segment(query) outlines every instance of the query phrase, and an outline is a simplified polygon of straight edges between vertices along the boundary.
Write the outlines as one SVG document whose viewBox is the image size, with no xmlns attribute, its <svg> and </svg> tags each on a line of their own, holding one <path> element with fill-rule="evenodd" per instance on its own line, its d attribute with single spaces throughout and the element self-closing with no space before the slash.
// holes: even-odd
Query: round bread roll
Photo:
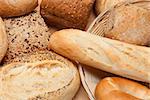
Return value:
<svg viewBox="0 0 150 100">
<path fill-rule="evenodd" d="M 6 33 L 5 25 L 2 19 L 0 17 L 0 63 L 6 53 L 8 46 L 7 34 Z"/>
<path fill-rule="evenodd" d="M 95 94 L 96 98 L 96 100 L 149 100 L 150 98 L 150 89 L 149 89 L 146 87 L 140 84 L 126 79 L 115 77 L 108 77 L 102 80 L 98 84 L 96 88 Z"/>
<path fill-rule="evenodd" d="M 124 1 L 128 1 L 126 0 L 96 0 L 95 7 L 96 13 L 97 15 L 106 10 L 119 3 Z"/>
<path fill-rule="evenodd" d="M 49 29 L 46 25 L 44 21 L 38 12 L 34 12 L 26 16 L 15 18 L 4 19 L 4 21 L 6 25 L 6 29 L 8 37 L 8 42 L 9 44 L 7 53 L 4 59 L 3 63 L 12 62 L 9 60 L 11 60 L 20 55 L 24 53 L 36 52 L 37 51 L 42 50 L 46 50 L 48 49 L 48 45 L 51 34 L 49 31 Z"/>
<path fill-rule="evenodd" d="M 1 77 L 0 82 L 3 88 L 0 88 L 0 96 L 2 100 L 72 100 L 72 99 L 75 95 L 80 85 L 80 83 L 79 74 L 77 69 L 71 62 L 67 60 L 65 61 L 67 64 L 61 62 L 57 60 L 45 60 L 47 61 L 42 61 L 31 63 L 12 63 L 1 68 L 0 73 Z"/>
<path fill-rule="evenodd" d="M 0 0 L 0 16 L 5 17 L 11 17 L 24 15 L 31 12 L 32 11 L 36 8 L 38 4 L 38 0 Z"/>
<path fill-rule="evenodd" d="M 87 24 L 90 13 L 95 0 L 42 0 L 41 7 L 41 14 L 47 23 L 47 24 L 58 27 L 59 28 L 72 28 L 85 29 L 86 25 Z"/>
<path fill-rule="evenodd" d="M 150 14 L 148 4 L 150 5 L 150 0 L 145 0 L 143 1 L 138 0 L 127 2 L 126 3 L 122 3 L 118 4 L 110 9 L 105 11 L 105 12 L 98 17 L 101 19 L 99 23 L 100 24 L 99 28 L 100 26 L 99 30 L 103 30 L 100 34 L 104 34 L 104 36 L 109 38 L 119 40 L 123 42 L 139 45 L 146 45 L 146 46 L 150 44 Z"/>
</svg>

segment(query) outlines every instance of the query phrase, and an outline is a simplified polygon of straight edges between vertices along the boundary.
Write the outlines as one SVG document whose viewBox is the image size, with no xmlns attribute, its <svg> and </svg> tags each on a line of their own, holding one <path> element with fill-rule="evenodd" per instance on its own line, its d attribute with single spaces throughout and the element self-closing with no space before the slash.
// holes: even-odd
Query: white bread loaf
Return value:
<svg viewBox="0 0 150 100">
<path fill-rule="evenodd" d="M 78 30 L 69 29 L 67 30 L 62 30 L 54 33 L 51 37 L 49 47 L 55 51 L 56 52 L 70 59 L 80 62 L 80 63 L 88 65 L 104 71 L 110 72 L 118 75 L 137 80 L 150 83 L 150 58 L 149 60 L 150 54 L 150 48 L 146 47 L 138 46 L 121 42 L 116 40 L 112 40 L 107 38 L 101 37 L 88 33 Z"/>
<path fill-rule="evenodd" d="M 0 81 L 2 88 L 0 88 L 0 100 L 70 100 L 73 98 L 77 91 L 80 85 L 79 75 L 77 70 L 76 68 L 71 62 L 67 61 L 67 64 L 61 62 L 57 60 L 47 60 L 45 61 L 39 61 L 32 63 L 12 63 L 3 67 L 2 68 L 0 71 Z"/>
</svg>

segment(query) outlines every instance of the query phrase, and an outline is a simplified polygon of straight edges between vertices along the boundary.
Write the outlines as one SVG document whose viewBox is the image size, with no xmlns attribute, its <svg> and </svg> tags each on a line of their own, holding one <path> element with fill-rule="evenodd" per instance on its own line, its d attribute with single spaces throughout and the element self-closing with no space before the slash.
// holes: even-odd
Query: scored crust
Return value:
<svg viewBox="0 0 150 100">
<path fill-rule="evenodd" d="M 0 17 L 0 63 L 6 53 L 8 46 L 7 34 L 6 33 L 5 25 L 2 19 Z"/>
<path fill-rule="evenodd" d="M 79 87 L 80 83 L 79 76 L 78 72 L 76 68 L 70 61 L 67 65 L 57 60 L 47 60 L 45 61 L 41 61 L 34 63 L 12 63 L 3 67 L 2 66 L 2 70 L 0 70 L 0 75 L 2 76 L 0 80 L 2 87 L 0 90 L 0 97 L 5 100 L 7 99 L 16 100 L 21 100 L 25 99 L 34 100 L 55 100 L 70 100 L 73 98 L 77 91 Z"/>
</svg>

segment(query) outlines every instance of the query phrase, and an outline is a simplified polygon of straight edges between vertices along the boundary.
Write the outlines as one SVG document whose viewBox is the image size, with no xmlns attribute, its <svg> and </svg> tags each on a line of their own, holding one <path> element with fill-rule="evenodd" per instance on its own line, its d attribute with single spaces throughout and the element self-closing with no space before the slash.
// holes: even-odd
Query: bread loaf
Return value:
<svg viewBox="0 0 150 100">
<path fill-rule="evenodd" d="M 47 23 L 47 24 L 61 28 L 72 28 L 85 29 L 86 25 L 87 24 L 90 13 L 91 9 L 92 11 L 92 6 L 95 0 L 42 0 L 41 7 L 41 14 Z"/>
<path fill-rule="evenodd" d="M 116 40 L 112 40 L 107 38 L 101 37 L 78 30 L 69 29 L 67 30 L 62 30 L 54 33 L 51 37 L 49 47 L 56 52 L 68 58 L 81 63 L 84 64 L 94 67 L 101 70 L 113 73 L 118 75 L 137 80 L 150 83 L 150 59 L 148 59 L 150 56 L 150 48 L 146 47 L 138 46 L 121 42 Z"/>
<path fill-rule="evenodd" d="M 24 53 L 36 52 L 37 51 L 42 50 L 46 50 L 48 49 L 48 45 L 51 33 L 50 33 L 48 28 L 44 22 L 44 21 L 38 12 L 34 12 L 28 15 L 16 18 L 12 18 L 4 19 L 4 21 L 6 25 L 6 29 L 8 38 L 8 42 L 9 44 L 7 53 L 3 62 L 5 63 L 9 62 L 16 57 Z"/>
<path fill-rule="evenodd" d="M 27 14 L 31 12 L 36 8 L 38 4 L 38 0 L 0 0 L 0 16 L 3 17 L 12 17 L 19 16 Z"/>
<path fill-rule="evenodd" d="M 1 100 L 71 100 L 74 96 L 76 93 L 78 89 L 80 84 L 79 75 L 77 70 L 75 66 L 70 62 L 66 60 L 67 64 L 61 62 L 57 60 L 45 60 L 47 61 L 42 61 L 31 63 L 12 63 L 3 67 L 2 68 L 0 71 L 0 76 L 1 74 L 0 81 L 2 88 L 0 88 L 0 96 Z"/>
<path fill-rule="evenodd" d="M 100 34 L 104 34 L 104 36 L 109 38 L 121 41 L 138 45 L 149 45 L 150 43 L 150 16 L 150 11 L 149 13 L 150 7 L 150 0 L 131 0 L 130 2 L 128 1 L 129 2 L 120 3 L 110 9 L 105 11 L 105 14 L 104 12 L 100 15 L 99 16 L 101 20 L 99 21 L 100 25 L 97 27 L 99 27 L 99 31 L 102 30 Z M 110 2 L 113 1 L 111 0 L 106 0 Z M 116 0 L 113 0 L 114 1 Z"/>
<path fill-rule="evenodd" d="M 96 88 L 95 92 L 96 100 L 149 100 L 150 98 L 150 89 L 149 89 L 146 87 L 142 85 L 132 81 L 125 79 L 117 77 L 108 77 L 104 79 L 99 82 Z"/>
<path fill-rule="evenodd" d="M 2 19 L 0 17 L 0 62 L 1 62 L 3 58 L 6 53 L 8 46 L 8 41 L 6 31 L 5 25 Z"/>
</svg>

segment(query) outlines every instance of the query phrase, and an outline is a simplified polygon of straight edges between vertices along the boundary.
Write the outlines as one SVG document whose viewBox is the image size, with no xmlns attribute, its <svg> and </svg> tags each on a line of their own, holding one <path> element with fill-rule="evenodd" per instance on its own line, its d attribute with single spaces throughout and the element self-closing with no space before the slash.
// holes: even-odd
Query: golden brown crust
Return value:
<svg viewBox="0 0 150 100">
<path fill-rule="evenodd" d="M 70 30 L 63 30 L 56 32 L 51 36 L 50 43 L 49 47 L 56 52 L 68 58 L 86 65 L 97 68 L 101 70 L 113 73 L 118 75 L 137 80 L 150 83 L 150 72 L 149 74 L 150 66 L 150 59 L 146 59 L 150 57 L 150 48 L 146 47 L 138 46 L 114 40 L 107 38 L 101 37 L 91 34 L 78 30 L 68 29 Z"/>
<path fill-rule="evenodd" d="M 87 24 L 90 13 L 91 9 L 92 11 L 92 6 L 94 2 L 94 0 L 68 0 L 70 1 L 66 0 L 43 0 L 41 4 L 41 14 L 44 18 L 46 22 L 50 25 L 56 26 L 60 28 L 74 28 L 85 29 L 86 25 Z"/>
<path fill-rule="evenodd" d="M 150 99 L 150 90 L 146 87 L 142 85 L 132 81 L 126 79 L 115 77 L 109 77 L 107 78 L 106 78 L 100 81 L 97 86 L 95 92 L 96 100 L 139 100 L 143 99 L 141 100 L 146 100 Z"/>
<path fill-rule="evenodd" d="M 3 17 L 11 17 L 24 15 L 32 11 L 36 8 L 38 4 L 38 0 L 0 0 L 0 16 Z"/>
<path fill-rule="evenodd" d="M 8 46 L 7 34 L 6 33 L 5 25 L 2 19 L 0 17 L 0 63 L 3 58 L 7 50 Z"/>
</svg>

